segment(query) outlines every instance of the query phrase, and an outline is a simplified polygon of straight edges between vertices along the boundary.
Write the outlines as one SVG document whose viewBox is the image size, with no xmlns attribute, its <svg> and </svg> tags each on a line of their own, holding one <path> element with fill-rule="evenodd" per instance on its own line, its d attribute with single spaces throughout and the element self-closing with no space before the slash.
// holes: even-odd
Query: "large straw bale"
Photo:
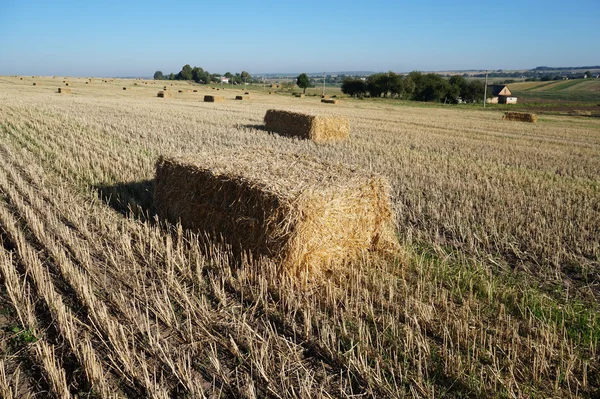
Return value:
<svg viewBox="0 0 600 399">
<path fill-rule="evenodd" d="M 291 153 L 279 153 L 258 149 L 253 151 L 225 150 L 218 153 L 206 152 L 193 157 L 162 158 L 157 161 L 154 198 L 156 210 L 160 216 L 174 223 L 181 222 L 182 227 L 205 233 L 231 246 L 237 254 L 248 252 L 255 256 L 266 256 L 277 261 L 281 271 L 295 273 L 319 271 L 348 260 L 357 259 L 368 250 L 381 250 L 394 248 L 396 244 L 388 183 L 382 177 L 340 165 L 322 163 L 317 159 Z"/>
<path fill-rule="evenodd" d="M 503 119 L 507 120 L 516 121 L 535 123 L 537 122 L 537 114 L 530 113 L 512 112 L 505 112 L 504 116 L 503 114 Z"/>
<path fill-rule="evenodd" d="M 339 102 L 339 100 L 333 99 L 321 99 L 322 104 L 323 103 L 332 104 L 338 104 Z"/>
<path fill-rule="evenodd" d="M 225 97 L 223 96 L 217 96 L 209 95 L 205 95 L 204 98 L 204 102 L 223 102 L 225 101 Z"/>
<path fill-rule="evenodd" d="M 249 100 L 250 98 L 250 96 L 244 95 L 239 95 L 235 97 L 235 100 Z"/>
<path fill-rule="evenodd" d="M 349 135 L 349 121 L 347 117 L 324 115 L 313 115 L 281 110 L 275 110 L 271 109 L 266 112 L 264 119 L 266 129 L 270 131 L 278 133 L 284 136 L 290 136 L 312 140 L 316 142 L 322 142 L 340 140 L 346 139 Z"/>
<path fill-rule="evenodd" d="M 293 95 L 297 98 L 304 98 L 305 96 L 306 95 L 299 93 L 297 93 Z"/>
<path fill-rule="evenodd" d="M 321 95 L 321 98 L 324 99 L 330 99 L 330 95 Z"/>
<path fill-rule="evenodd" d="M 69 88 L 63 88 L 59 87 L 58 89 L 58 93 L 65 94 L 72 94 L 72 90 Z"/>
<path fill-rule="evenodd" d="M 160 91 L 157 93 L 157 97 L 164 98 L 170 98 L 172 97 L 172 93 L 168 91 Z"/>
</svg>

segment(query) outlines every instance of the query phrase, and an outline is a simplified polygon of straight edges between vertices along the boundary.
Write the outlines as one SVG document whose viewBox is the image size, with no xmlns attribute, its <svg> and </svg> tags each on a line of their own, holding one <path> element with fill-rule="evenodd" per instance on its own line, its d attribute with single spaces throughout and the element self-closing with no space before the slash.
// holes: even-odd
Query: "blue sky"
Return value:
<svg viewBox="0 0 600 399">
<path fill-rule="evenodd" d="M 0 0 L 0 75 L 149 76 L 156 70 L 178 72 L 185 63 L 218 73 L 247 71 L 251 73 L 345 71 L 353 70 L 388 71 L 479 69 L 519 69 L 540 66 L 600 65 L 600 0 L 556 1 L 405 1 L 372 0 L 368 1 L 231 1 L 227 2 L 179 1 L 26 1 Z"/>
</svg>

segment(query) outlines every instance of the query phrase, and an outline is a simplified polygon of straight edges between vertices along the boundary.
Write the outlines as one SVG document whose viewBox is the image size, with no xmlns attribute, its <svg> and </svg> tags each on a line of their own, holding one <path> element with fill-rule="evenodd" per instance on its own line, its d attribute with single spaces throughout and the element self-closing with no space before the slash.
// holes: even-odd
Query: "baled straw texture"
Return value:
<svg viewBox="0 0 600 399">
<path fill-rule="evenodd" d="M 250 253 L 254 256 L 266 256 L 275 260 L 282 271 L 298 274 L 305 272 L 317 272 L 345 261 L 356 259 L 369 250 L 388 250 L 397 246 L 394 230 L 388 183 L 380 176 L 362 172 L 340 165 L 325 164 L 315 159 L 293 154 L 278 154 L 266 150 L 246 151 L 226 150 L 217 154 L 205 152 L 193 157 L 162 158 L 157 161 L 154 198 L 156 210 L 160 216 L 172 222 L 181 222 L 182 227 L 206 233 L 229 244 L 236 253 Z"/>
<path fill-rule="evenodd" d="M 312 115 L 280 110 L 268 110 L 265 115 L 264 120 L 266 129 L 284 136 L 290 136 L 308 139 L 318 142 L 341 140 L 348 138 L 350 129 L 348 117 L 335 116 Z"/>
<path fill-rule="evenodd" d="M 530 113 L 512 112 L 506 112 L 503 116 L 504 121 L 505 120 L 517 121 L 535 123 L 537 122 L 537 114 Z"/>
<path fill-rule="evenodd" d="M 330 99 L 330 96 L 328 95 L 321 95 L 321 98 L 324 99 Z"/>
<path fill-rule="evenodd" d="M 223 96 L 219 96 L 205 95 L 204 98 L 204 102 L 223 102 L 225 101 L 225 97 Z"/>
<path fill-rule="evenodd" d="M 164 98 L 170 98 L 172 97 L 172 93 L 168 91 L 160 91 L 157 93 L 157 97 Z"/>
<path fill-rule="evenodd" d="M 72 92 L 73 91 L 69 88 L 63 88 L 59 87 L 58 89 L 58 93 L 65 94 L 71 94 Z"/>
<path fill-rule="evenodd" d="M 321 99 L 322 104 L 323 103 L 332 104 L 338 104 L 339 102 L 339 100 L 333 99 Z"/>
<path fill-rule="evenodd" d="M 245 95 L 239 95 L 234 98 L 237 100 L 249 100 L 250 98 L 249 96 Z"/>
<path fill-rule="evenodd" d="M 303 98 L 306 96 L 303 94 L 295 94 L 293 95 L 297 98 Z"/>
</svg>

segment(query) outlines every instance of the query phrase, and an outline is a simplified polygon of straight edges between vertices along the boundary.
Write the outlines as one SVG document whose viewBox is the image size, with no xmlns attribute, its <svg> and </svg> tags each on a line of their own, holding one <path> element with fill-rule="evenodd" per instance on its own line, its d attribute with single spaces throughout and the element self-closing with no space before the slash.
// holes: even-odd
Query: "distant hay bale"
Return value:
<svg viewBox="0 0 600 399">
<path fill-rule="evenodd" d="M 137 86 L 138 84 L 139 83 L 134 83 L 134 86 Z"/>
<path fill-rule="evenodd" d="M 333 99 L 321 99 L 322 104 L 323 103 L 332 104 L 338 104 L 339 102 L 339 100 Z"/>
<path fill-rule="evenodd" d="M 271 84 L 271 88 L 280 88 L 280 85 L 278 84 Z"/>
<path fill-rule="evenodd" d="M 194 88 L 193 92 L 196 93 L 199 91 L 195 89 Z"/>
<path fill-rule="evenodd" d="M 241 96 L 240 95 L 235 97 L 235 100 L 249 100 L 250 98 L 250 97 L 245 95 Z"/>
<path fill-rule="evenodd" d="M 312 115 L 280 110 L 271 109 L 266 112 L 264 119 L 266 130 L 274 132 L 284 136 L 295 137 L 312 140 L 316 142 L 321 142 L 341 140 L 347 139 L 349 135 L 349 121 L 347 117 Z"/>
<path fill-rule="evenodd" d="M 32 85 L 34 86 L 41 85 L 39 84 L 35 82 L 34 81 Z"/>
<path fill-rule="evenodd" d="M 69 86 L 69 85 L 68 81 L 66 84 L 65 82 L 65 86 Z"/>
<path fill-rule="evenodd" d="M 328 95 L 321 95 L 321 98 L 324 99 L 330 99 L 330 96 Z"/>
<path fill-rule="evenodd" d="M 183 93 L 183 90 L 178 90 L 178 93 Z"/>
<path fill-rule="evenodd" d="M 88 84 L 90 82 L 85 82 L 85 84 Z"/>
<path fill-rule="evenodd" d="M 535 123 L 537 122 L 537 114 L 530 113 L 512 112 L 506 112 L 503 116 L 503 120 L 517 121 Z"/>
<path fill-rule="evenodd" d="M 156 166 L 154 204 L 159 216 L 175 223 L 180 222 L 183 228 L 204 233 L 231 246 L 235 253 L 249 253 L 255 256 L 265 256 L 278 262 L 278 271 L 298 275 L 304 272 L 316 273 L 347 261 L 356 260 L 369 251 L 382 251 L 397 248 L 388 183 L 383 177 L 344 166 L 324 163 L 316 159 L 296 154 L 278 154 L 264 150 L 250 151 L 225 150 L 217 153 L 211 152 L 202 153 L 192 158 L 160 158 Z"/>
<path fill-rule="evenodd" d="M 249 95 L 249 91 L 248 93 L 247 91 L 243 94 L 248 95 Z"/>
<path fill-rule="evenodd" d="M 21 80 L 23 80 L 22 76 L 20 79 Z"/>
<path fill-rule="evenodd" d="M 273 94 L 274 92 L 273 91 L 269 91 L 268 94 Z"/>
<path fill-rule="evenodd" d="M 204 102 L 223 102 L 225 101 L 225 97 L 223 96 L 217 96 L 209 95 L 205 95 L 204 98 Z"/>
<path fill-rule="evenodd" d="M 304 98 L 305 96 L 306 95 L 299 93 L 297 93 L 293 95 L 297 98 Z"/>
<path fill-rule="evenodd" d="M 157 97 L 164 98 L 170 98 L 172 97 L 172 93 L 167 91 L 160 91 L 157 93 Z"/>
<path fill-rule="evenodd" d="M 127 90 L 127 88 L 125 87 L 123 87 L 122 90 Z"/>
<path fill-rule="evenodd" d="M 72 94 L 72 90 L 69 88 L 61 88 L 59 87 L 58 89 L 58 93 L 63 94 Z"/>
</svg>

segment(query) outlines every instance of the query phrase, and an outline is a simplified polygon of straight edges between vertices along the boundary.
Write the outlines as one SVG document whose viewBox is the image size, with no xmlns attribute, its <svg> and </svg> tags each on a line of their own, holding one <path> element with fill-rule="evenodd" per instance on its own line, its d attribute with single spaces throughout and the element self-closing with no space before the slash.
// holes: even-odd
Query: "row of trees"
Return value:
<svg viewBox="0 0 600 399">
<path fill-rule="evenodd" d="M 219 74 L 212 74 L 199 67 L 191 67 L 188 63 L 182 67 L 182 69 L 178 74 L 171 73 L 168 75 L 164 75 L 162 71 L 156 71 L 154 74 L 154 80 L 182 80 L 193 81 L 197 83 L 201 83 L 208 84 L 212 82 L 220 82 L 221 75 L 222 76 L 229 78 L 231 83 L 240 84 L 252 82 L 252 77 L 248 72 L 244 71 L 234 74 L 228 72 L 223 75 Z"/>
<path fill-rule="evenodd" d="M 447 79 L 433 73 L 424 74 L 418 71 L 414 71 L 405 76 L 391 72 L 374 74 L 365 79 L 351 78 L 344 79 L 341 88 L 343 93 L 355 97 L 377 97 L 394 98 L 421 101 L 430 101 L 450 103 L 456 103 L 461 100 L 465 102 L 476 102 L 482 100 L 484 93 L 484 83 L 479 80 L 467 81 L 462 75 L 456 75 Z"/>
</svg>

